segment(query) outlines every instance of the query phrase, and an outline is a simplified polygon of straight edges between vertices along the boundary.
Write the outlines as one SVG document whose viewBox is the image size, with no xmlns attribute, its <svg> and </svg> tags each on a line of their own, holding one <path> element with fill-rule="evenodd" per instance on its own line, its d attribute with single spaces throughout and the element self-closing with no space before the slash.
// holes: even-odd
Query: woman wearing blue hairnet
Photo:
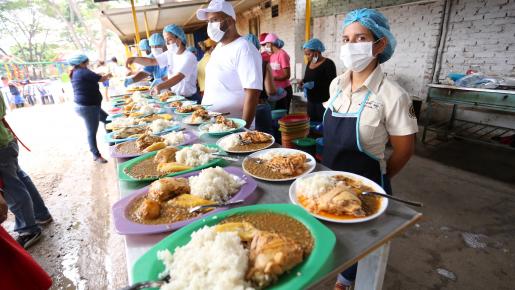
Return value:
<svg viewBox="0 0 515 290">
<path fill-rule="evenodd" d="M 340 57 L 348 71 L 333 80 L 330 86 L 330 98 L 324 105 L 326 109 L 323 122 L 324 138 L 323 164 L 334 170 L 350 172 L 364 176 L 381 185 L 387 193 L 391 194 L 390 180 L 403 168 L 413 154 L 415 141 L 414 135 L 418 130 L 417 121 L 412 109 L 411 100 L 406 91 L 382 72 L 381 64 L 390 59 L 394 51 L 396 42 L 390 30 L 387 19 L 378 11 L 371 9 L 358 9 L 347 14 L 343 24 L 344 28 L 342 37 L 343 43 L 340 50 Z M 337 289 L 349 289 L 355 278 L 357 266 L 355 265 L 338 277 Z M 385 147 L 389 141 L 393 149 L 389 158 L 385 157 Z"/>
<path fill-rule="evenodd" d="M 167 52 L 159 55 L 154 55 L 155 58 L 139 57 L 131 57 L 127 59 L 126 64 L 127 68 L 131 63 L 137 63 L 146 66 L 151 66 L 158 65 L 163 68 L 165 66 L 168 70 L 168 76 L 167 80 L 154 86 L 152 90 L 154 94 L 169 88 L 174 94 L 182 96 L 195 101 L 199 102 L 200 98 L 197 92 L 196 80 L 197 78 L 197 60 L 194 54 L 186 48 L 187 43 L 186 36 L 182 28 L 174 24 L 165 26 L 163 30 L 163 35 L 167 48 Z"/>
<path fill-rule="evenodd" d="M 95 161 L 102 163 L 107 163 L 107 160 L 102 157 L 97 146 L 96 136 L 100 122 L 106 123 L 107 113 L 101 109 L 102 96 L 99 89 L 99 83 L 109 80 L 112 76 L 111 73 L 104 75 L 96 74 L 88 68 L 89 60 L 87 56 L 83 54 L 77 54 L 68 59 L 68 64 L 74 66 L 69 74 L 73 89 L 74 94 L 75 110 L 80 117 L 85 121 L 87 132 L 87 138 L 90 149 Z"/>
<path fill-rule="evenodd" d="M 136 74 L 125 79 L 124 83 L 125 87 L 137 82 L 143 80 L 149 76 L 151 76 L 151 86 L 153 87 L 167 79 L 167 68 L 156 65 L 154 66 L 145 66 L 142 71 L 137 72 Z M 149 52 L 148 57 L 153 58 L 157 55 L 159 55 L 166 51 L 165 41 L 162 35 L 158 33 L 153 33 L 148 42 L 150 54 Z"/>
<path fill-rule="evenodd" d="M 308 63 L 305 70 L 304 77 L 301 83 L 308 101 L 307 106 L 307 111 L 311 121 L 322 122 L 324 111 L 323 103 L 329 99 L 329 86 L 331 82 L 336 76 L 336 66 L 332 60 L 321 55 L 326 50 L 324 45 L 318 38 L 313 38 L 306 42 L 303 46 L 305 56 L 307 57 Z"/>
</svg>

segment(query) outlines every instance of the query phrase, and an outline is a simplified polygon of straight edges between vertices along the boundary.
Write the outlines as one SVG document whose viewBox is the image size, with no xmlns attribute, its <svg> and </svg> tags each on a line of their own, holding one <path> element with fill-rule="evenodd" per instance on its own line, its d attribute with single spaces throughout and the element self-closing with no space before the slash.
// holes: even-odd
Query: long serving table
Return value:
<svg viewBox="0 0 515 290">
<path fill-rule="evenodd" d="M 335 279 L 338 273 L 359 261 L 356 285 L 356 290 L 366 290 L 381 289 L 387 262 L 390 241 L 408 227 L 412 225 L 420 218 L 421 214 L 404 205 L 394 202 L 390 202 L 386 212 L 376 219 L 368 222 L 356 224 L 340 224 L 321 221 L 335 233 L 337 240 L 329 267 L 330 271 L 319 281 L 308 288 L 317 290 L 317 286 Z M 125 236 L 127 268 L 129 275 L 129 282 L 132 283 L 132 267 L 136 260 L 158 242 L 171 233 L 166 234 Z M 268 182 L 257 180 L 258 186 L 254 194 L 257 198 L 257 204 L 290 203 L 288 193 L 291 182 Z M 132 190 L 139 189 L 149 183 L 119 181 L 119 188 L 121 197 L 128 195 Z M 214 144 L 218 139 L 203 134 L 199 141 L 203 143 Z M 245 155 L 231 155 L 231 157 L 238 157 L 238 161 L 230 162 L 229 166 L 235 166 L 240 167 Z M 314 171 L 329 170 L 324 166 L 318 163 Z M 189 131 L 198 132 L 196 126 L 185 126 Z"/>
</svg>

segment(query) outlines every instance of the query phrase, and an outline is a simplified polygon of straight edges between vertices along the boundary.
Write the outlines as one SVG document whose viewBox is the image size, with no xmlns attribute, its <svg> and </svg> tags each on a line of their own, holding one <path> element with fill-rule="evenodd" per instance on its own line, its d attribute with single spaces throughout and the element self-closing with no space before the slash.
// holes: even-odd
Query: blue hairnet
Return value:
<svg viewBox="0 0 515 290">
<path fill-rule="evenodd" d="M 139 46 L 140 50 L 145 51 L 149 50 L 151 49 L 149 43 L 150 42 L 146 39 L 142 39 L 139 43 Z"/>
<path fill-rule="evenodd" d="M 187 47 L 187 50 L 193 53 L 196 53 L 197 51 L 197 49 L 193 46 L 189 46 L 191 47 Z"/>
<path fill-rule="evenodd" d="M 282 48 L 284 45 L 284 41 L 280 39 L 277 39 L 274 43 L 274 45 L 278 48 Z"/>
<path fill-rule="evenodd" d="M 170 33 L 174 35 L 182 41 L 182 43 L 186 45 L 187 42 L 185 33 L 184 32 L 182 28 L 177 25 L 173 24 L 169 25 L 168 25 L 162 30 L 165 32 Z"/>
<path fill-rule="evenodd" d="M 260 44 L 258 38 L 253 34 L 248 34 L 244 36 L 246 40 L 250 42 L 252 44 L 259 50 L 260 48 Z"/>
<path fill-rule="evenodd" d="M 362 8 L 351 11 L 347 14 L 343 22 L 343 26 L 344 28 L 356 21 L 367 28 L 379 39 L 385 37 L 387 40 L 387 45 L 384 51 L 379 55 L 378 59 L 380 63 L 383 63 L 390 59 L 394 52 L 396 46 L 396 42 L 395 38 L 391 32 L 390 29 L 387 18 L 381 13 L 374 9 Z"/>
<path fill-rule="evenodd" d="M 318 39 L 317 38 L 313 38 L 304 43 L 303 48 L 305 49 L 309 49 L 315 51 L 323 52 L 325 51 L 325 47 L 323 43 Z"/>
<path fill-rule="evenodd" d="M 151 46 L 165 46 L 165 41 L 162 35 L 163 34 L 157 33 L 153 33 L 155 34 L 152 34 L 149 40 L 150 47 Z"/>
<path fill-rule="evenodd" d="M 83 63 L 88 60 L 88 57 L 86 55 L 82 54 L 75 54 L 67 59 L 67 63 L 70 65 L 75 66 L 80 64 Z"/>
</svg>

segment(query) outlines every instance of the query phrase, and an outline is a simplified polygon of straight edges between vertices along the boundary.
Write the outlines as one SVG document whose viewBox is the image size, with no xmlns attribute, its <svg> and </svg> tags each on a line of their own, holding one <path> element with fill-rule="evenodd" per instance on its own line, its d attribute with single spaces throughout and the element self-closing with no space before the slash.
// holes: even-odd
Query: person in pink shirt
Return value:
<svg viewBox="0 0 515 290">
<path fill-rule="evenodd" d="M 270 61 L 270 53 L 264 49 L 261 52 L 262 60 L 267 63 L 271 62 Z M 268 33 L 264 32 L 266 33 L 261 33 L 259 36 L 259 43 L 262 43 L 265 39 L 268 34 Z"/>
<path fill-rule="evenodd" d="M 286 51 L 282 49 L 284 42 L 280 39 L 273 33 L 269 33 L 261 43 L 263 45 L 265 45 L 265 50 L 271 53 L 270 58 L 270 65 L 272 70 L 272 74 L 274 79 L 274 85 L 278 88 L 283 88 L 287 93 L 285 97 L 277 101 L 276 104 L 275 109 L 285 109 L 289 111 L 291 101 L 293 92 L 291 84 L 289 79 L 291 74 L 290 65 L 290 58 Z"/>
</svg>

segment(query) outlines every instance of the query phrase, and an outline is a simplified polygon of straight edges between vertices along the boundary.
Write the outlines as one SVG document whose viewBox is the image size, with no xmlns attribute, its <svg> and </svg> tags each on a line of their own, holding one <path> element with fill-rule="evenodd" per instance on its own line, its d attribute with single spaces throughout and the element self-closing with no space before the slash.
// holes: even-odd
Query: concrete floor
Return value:
<svg viewBox="0 0 515 290">
<path fill-rule="evenodd" d="M 425 204 L 423 220 L 393 241 L 383 289 L 400 290 L 413 289 L 515 289 L 515 222 L 515 152 L 469 143 L 454 141 L 436 148 L 428 148 L 418 143 L 417 152 L 407 166 L 392 182 L 396 196 L 421 201 Z M 122 238 L 114 233 L 110 218 L 110 206 L 117 200 L 116 181 L 112 162 L 106 165 L 92 164 L 86 143 L 82 125 L 68 104 L 20 109 L 7 117 L 20 137 L 33 149 L 32 154 L 22 150 L 20 161 L 22 166 L 33 178 L 44 197 L 55 219 L 54 223 L 45 229 L 45 238 L 29 251 L 54 279 L 53 289 L 116 289 L 126 284 L 126 270 Z M 99 132 L 99 146 L 107 156 L 107 146 L 102 142 Z M 13 220 L 12 216 L 3 226 L 9 229 Z M 320 289 L 331 289 L 332 285 L 325 285 Z"/>
</svg>

